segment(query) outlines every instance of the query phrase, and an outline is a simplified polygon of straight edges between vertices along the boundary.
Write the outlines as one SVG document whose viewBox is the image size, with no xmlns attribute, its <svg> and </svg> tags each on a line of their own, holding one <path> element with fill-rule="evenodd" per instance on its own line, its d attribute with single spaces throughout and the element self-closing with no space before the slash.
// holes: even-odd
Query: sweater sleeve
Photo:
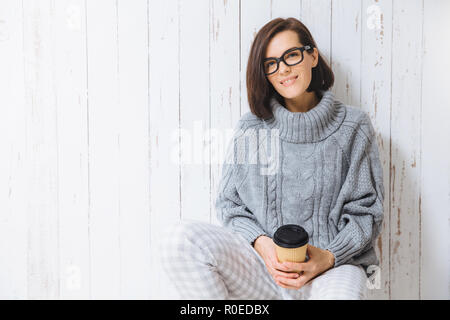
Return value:
<svg viewBox="0 0 450 320">
<path fill-rule="evenodd" d="M 233 137 L 228 146 L 224 163 L 222 165 L 222 171 L 215 202 L 215 206 L 217 217 L 224 226 L 241 235 L 252 245 L 259 235 L 267 235 L 253 213 L 249 210 L 238 194 L 238 187 L 239 181 L 237 173 L 239 169 L 246 169 L 245 164 L 242 164 L 241 143 L 239 143 L 240 137 L 242 137 L 248 124 L 244 121 L 240 121 L 235 129 Z"/>
<path fill-rule="evenodd" d="M 357 130 L 357 135 L 352 145 L 349 157 L 349 168 L 341 190 L 341 195 L 343 198 L 343 205 L 340 217 L 338 223 L 338 233 L 325 249 L 329 250 L 335 257 L 335 267 L 347 263 L 351 258 L 363 253 L 373 247 L 376 239 L 380 233 L 384 214 L 383 207 L 384 192 L 382 167 L 379 158 L 379 154 L 374 130 L 368 115 L 364 114 L 362 122 Z"/>
</svg>

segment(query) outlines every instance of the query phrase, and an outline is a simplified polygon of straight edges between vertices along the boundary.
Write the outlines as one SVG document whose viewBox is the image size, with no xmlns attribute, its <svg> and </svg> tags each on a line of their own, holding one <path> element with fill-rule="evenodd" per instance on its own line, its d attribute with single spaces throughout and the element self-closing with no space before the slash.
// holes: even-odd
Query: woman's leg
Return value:
<svg viewBox="0 0 450 320">
<path fill-rule="evenodd" d="M 183 299 L 282 299 L 279 289 L 268 272 L 262 260 L 258 256 L 257 252 L 240 236 L 223 227 L 203 222 L 182 221 L 173 225 L 165 230 L 165 235 L 161 238 L 160 247 L 161 263 L 168 277 L 180 294 Z"/>
<path fill-rule="evenodd" d="M 311 282 L 304 286 L 305 291 L 309 292 L 309 299 L 314 300 L 361 300 L 366 298 L 367 294 L 367 284 L 366 286 L 367 278 L 366 273 L 362 267 L 348 264 L 345 264 L 338 267 L 332 268 L 311 281 Z"/>
</svg>

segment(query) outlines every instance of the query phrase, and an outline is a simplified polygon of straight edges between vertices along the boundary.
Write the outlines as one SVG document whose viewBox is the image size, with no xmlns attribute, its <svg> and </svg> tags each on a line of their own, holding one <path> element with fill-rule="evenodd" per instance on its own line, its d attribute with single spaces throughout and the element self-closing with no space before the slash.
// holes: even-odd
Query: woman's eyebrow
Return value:
<svg viewBox="0 0 450 320">
<path fill-rule="evenodd" d="M 291 49 L 297 47 L 295 46 L 292 47 L 284 51 L 283 54 L 283 56 L 285 52 Z M 268 58 L 264 58 L 267 59 L 274 58 L 276 57 L 266 57 Z"/>
</svg>

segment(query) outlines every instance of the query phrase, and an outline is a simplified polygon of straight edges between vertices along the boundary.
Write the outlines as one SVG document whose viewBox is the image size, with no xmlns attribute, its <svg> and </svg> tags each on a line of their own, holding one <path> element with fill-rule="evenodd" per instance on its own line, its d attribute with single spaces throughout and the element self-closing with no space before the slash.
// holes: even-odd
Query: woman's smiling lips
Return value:
<svg viewBox="0 0 450 320">
<path fill-rule="evenodd" d="M 281 82 L 282 85 L 286 87 L 290 86 L 295 82 L 298 77 L 299 76 L 294 76 L 290 77 L 282 81 Z"/>
</svg>

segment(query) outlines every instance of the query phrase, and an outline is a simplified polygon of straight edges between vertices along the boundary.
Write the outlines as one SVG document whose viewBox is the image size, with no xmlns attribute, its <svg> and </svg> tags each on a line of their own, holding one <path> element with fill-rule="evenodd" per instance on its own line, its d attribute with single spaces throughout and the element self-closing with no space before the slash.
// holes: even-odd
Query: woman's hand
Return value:
<svg viewBox="0 0 450 320">
<path fill-rule="evenodd" d="M 276 282 L 277 277 L 285 279 L 295 280 L 299 277 L 298 273 L 290 271 L 288 267 L 281 264 L 278 260 L 276 253 L 275 245 L 273 241 L 270 237 L 265 236 L 261 236 L 256 239 L 254 244 L 254 248 L 263 259 L 269 272 Z"/>
<path fill-rule="evenodd" d="M 333 254 L 330 251 L 321 249 L 308 244 L 307 251 L 309 257 L 309 261 L 301 263 L 285 262 L 281 264 L 289 269 L 286 271 L 293 271 L 300 272 L 300 276 L 297 278 L 288 278 L 281 275 L 276 275 L 275 278 L 277 284 L 284 288 L 293 289 L 299 289 L 311 280 L 334 266 L 335 259 Z"/>
</svg>

